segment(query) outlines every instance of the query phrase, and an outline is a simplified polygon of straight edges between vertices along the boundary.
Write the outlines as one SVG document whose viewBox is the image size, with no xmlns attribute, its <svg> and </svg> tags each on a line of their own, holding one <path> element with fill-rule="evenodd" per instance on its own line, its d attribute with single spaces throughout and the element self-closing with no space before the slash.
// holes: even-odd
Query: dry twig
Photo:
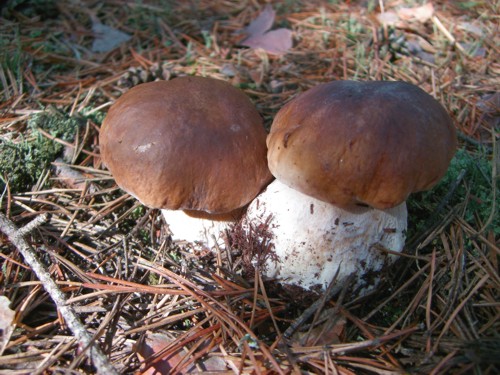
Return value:
<svg viewBox="0 0 500 375">
<path fill-rule="evenodd" d="M 7 235 L 12 244 L 21 252 L 26 262 L 31 268 L 41 282 L 44 288 L 51 297 L 65 321 L 77 340 L 83 350 L 88 350 L 89 355 L 96 367 L 97 373 L 104 374 L 118 374 L 107 358 L 96 343 L 94 338 L 88 333 L 84 326 L 78 318 L 72 307 L 66 303 L 66 298 L 37 257 L 33 249 L 24 237 L 48 219 L 44 214 L 38 216 L 25 226 L 19 229 L 2 213 L 0 213 L 0 230 Z"/>
</svg>

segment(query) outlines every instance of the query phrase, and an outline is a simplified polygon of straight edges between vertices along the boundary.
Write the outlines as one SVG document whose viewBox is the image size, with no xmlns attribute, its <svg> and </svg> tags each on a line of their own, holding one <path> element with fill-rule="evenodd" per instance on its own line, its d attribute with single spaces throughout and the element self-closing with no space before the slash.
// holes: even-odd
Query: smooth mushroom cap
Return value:
<svg viewBox="0 0 500 375">
<path fill-rule="evenodd" d="M 110 109 L 103 123 L 100 134 L 100 145 L 102 158 L 120 187 L 133 195 L 146 205 L 154 208 L 192 210 L 219 213 L 229 212 L 246 205 L 257 195 L 272 178 L 267 166 L 266 151 L 266 134 L 259 113 L 245 94 L 224 81 L 200 77 L 182 77 L 167 81 L 150 82 L 136 86 L 120 97 Z"/>
<path fill-rule="evenodd" d="M 407 83 L 378 81 L 372 82 L 336 81 L 317 86 L 307 91 L 285 105 L 276 116 L 267 139 L 269 168 L 277 179 L 300 192 L 341 207 L 351 207 L 357 204 L 366 204 L 379 209 L 394 207 L 405 201 L 410 193 L 429 189 L 439 181 L 445 173 L 456 149 L 456 131 L 451 119 L 444 108 L 431 96 L 416 86 Z"/>
</svg>

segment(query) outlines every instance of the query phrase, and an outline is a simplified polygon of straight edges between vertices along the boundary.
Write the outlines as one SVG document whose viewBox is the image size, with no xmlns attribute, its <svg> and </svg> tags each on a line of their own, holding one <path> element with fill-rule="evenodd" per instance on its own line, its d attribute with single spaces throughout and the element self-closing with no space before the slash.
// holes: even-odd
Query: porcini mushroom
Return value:
<svg viewBox="0 0 500 375">
<path fill-rule="evenodd" d="M 175 238 L 198 243 L 210 247 L 220 238 L 220 234 L 228 223 L 238 219 L 244 207 L 273 179 L 267 167 L 265 133 L 259 113 L 245 94 L 228 83 L 217 79 L 190 76 L 138 85 L 121 96 L 110 108 L 100 131 L 100 147 L 103 160 L 119 186 L 147 206 L 161 209 L 164 216 Z"/>
<path fill-rule="evenodd" d="M 286 284 L 299 285 L 306 289 L 327 287 L 338 271 L 337 282 L 339 286 L 352 272 L 357 275 L 355 286 L 364 287 L 375 281 L 371 276 L 394 258 L 380 249 L 399 253 L 404 246 L 407 215 L 405 201 L 410 193 L 430 189 L 445 173 L 456 148 L 455 127 L 445 109 L 431 96 L 416 86 L 402 82 L 369 82 L 337 81 L 316 86 L 286 104 L 276 115 L 267 139 L 269 168 L 277 179 L 249 205 L 247 222 L 254 223 L 272 218 L 270 227 L 273 237 L 275 255 L 266 261 L 265 274 Z"/>
</svg>

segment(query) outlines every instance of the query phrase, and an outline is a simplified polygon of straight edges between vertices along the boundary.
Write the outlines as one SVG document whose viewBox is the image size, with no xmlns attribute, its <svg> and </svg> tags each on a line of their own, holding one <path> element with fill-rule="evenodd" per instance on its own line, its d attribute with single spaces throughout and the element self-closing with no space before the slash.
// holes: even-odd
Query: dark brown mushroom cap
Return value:
<svg viewBox="0 0 500 375">
<path fill-rule="evenodd" d="M 138 85 L 120 97 L 110 109 L 103 123 L 100 134 L 100 145 L 102 158 L 114 177 L 119 186 L 148 206 L 157 208 L 195 210 L 213 213 L 222 213 L 232 211 L 249 203 L 272 178 L 267 166 L 266 151 L 266 134 L 259 113 L 245 94 L 224 81 L 200 77 L 182 77 L 167 81 L 159 81 Z"/>
<path fill-rule="evenodd" d="M 283 183 L 303 193 L 345 208 L 356 204 L 363 203 L 379 209 L 394 207 L 406 200 L 410 193 L 429 189 L 439 181 L 445 173 L 456 149 L 456 131 L 451 119 L 444 108 L 431 96 L 416 86 L 402 82 L 376 81 L 372 82 L 336 81 L 317 86 L 307 91 L 285 105 L 278 113 L 274 120 L 267 140 L 269 167 L 274 176 Z"/>
</svg>

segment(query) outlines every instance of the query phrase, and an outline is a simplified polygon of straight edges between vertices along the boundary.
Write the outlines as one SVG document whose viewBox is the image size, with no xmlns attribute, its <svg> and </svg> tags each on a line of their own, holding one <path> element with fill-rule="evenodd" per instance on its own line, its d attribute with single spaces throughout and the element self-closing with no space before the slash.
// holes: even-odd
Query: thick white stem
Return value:
<svg viewBox="0 0 500 375">
<path fill-rule="evenodd" d="M 232 221 L 216 221 L 202 218 L 198 218 L 187 215 L 184 211 L 178 210 L 171 210 L 161 209 L 162 213 L 169 228 L 172 234 L 173 241 L 186 241 L 196 247 L 213 249 L 217 246 L 225 246 L 225 233 Z"/>
<path fill-rule="evenodd" d="M 272 215 L 269 228 L 272 233 L 275 257 L 269 257 L 265 264 L 264 274 L 268 277 L 277 279 L 282 283 L 301 286 L 306 289 L 325 289 L 338 271 L 336 283 L 340 288 L 349 275 L 354 273 L 357 288 L 377 284 L 377 275 L 384 265 L 392 262 L 396 256 L 386 254 L 381 248 L 399 252 L 403 249 L 407 224 L 407 212 L 405 203 L 384 211 L 363 207 L 357 207 L 350 211 L 344 210 L 296 191 L 276 180 L 252 202 L 248 209 L 247 220 L 255 225 L 266 221 Z"/>
</svg>

